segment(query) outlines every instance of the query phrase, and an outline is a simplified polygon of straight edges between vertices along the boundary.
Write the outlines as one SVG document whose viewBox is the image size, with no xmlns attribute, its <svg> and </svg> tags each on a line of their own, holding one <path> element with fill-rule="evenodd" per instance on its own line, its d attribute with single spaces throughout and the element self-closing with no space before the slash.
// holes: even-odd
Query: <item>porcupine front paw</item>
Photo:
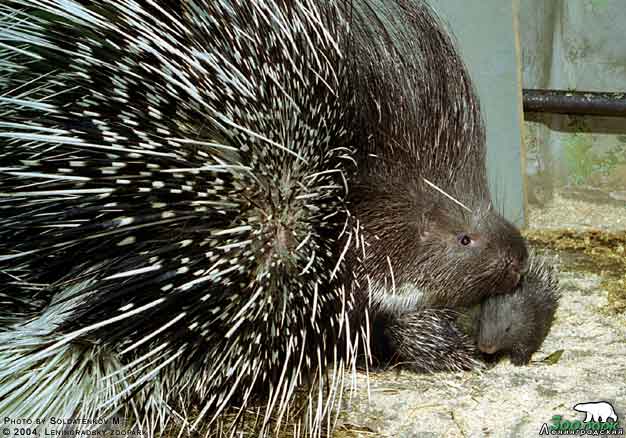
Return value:
<svg viewBox="0 0 626 438">
<path fill-rule="evenodd" d="M 457 312 L 447 309 L 428 308 L 406 313 L 399 315 L 385 315 L 375 319 L 373 330 L 372 353 L 375 365 L 391 366 L 396 365 L 417 372 L 457 371 L 474 369 L 484 366 L 479 358 L 480 354 L 471 337 L 464 333 L 456 324 Z"/>
</svg>

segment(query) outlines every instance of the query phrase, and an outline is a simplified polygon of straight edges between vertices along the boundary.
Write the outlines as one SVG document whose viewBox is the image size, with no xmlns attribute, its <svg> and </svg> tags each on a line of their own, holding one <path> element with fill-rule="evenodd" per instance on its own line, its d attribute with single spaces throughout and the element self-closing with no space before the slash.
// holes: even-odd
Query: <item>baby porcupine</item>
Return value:
<svg viewBox="0 0 626 438">
<path fill-rule="evenodd" d="M 487 354 L 508 353 L 513 364 L 518 365 L 528 364 L 533 353 L 539 349 L 549 332 L 552 325 L 560 296 L 557 277 L 554 269 L 541 257 L 532 255 L 530 259 L 529 270 L 522 278 L 517 288 L 512 292 L 487 298 L 481 305 L 477 341 L 479 349 Z"/>
<path fill-rule="evenodd" d="M 480 354 L 471 335 L 463 331 L 465 327 L 459 323 L 460 312 L 447 308 L 429 308 L 425 307 L 403 312 L 377 312 L 372 323 L 371 346 L 372 365 L 376 368 L 399 367 L 418 372 L 459 371 L 481 367 Z"/>
<path fill-rule="evenodd" d="M 381 328 L 393 340 L 412 335 L 417 342 L 406 352 L 416 369 L 457 369 L 472 366 L 471 347 L 433 306 L 461 306 L 515 287 L 524 268 L 527 249 L 517 230 L 493 210 L 486 182 L 484 136 L 477 100 L 455 46 L 427 5 L 420 0 L 271 0 L 171 1 L 7 0 L 0 5 L 0 83 L 1 87 L 0 212 L 0 297 L 19 318 L 0 316 L 1 332 L 0 411 L 16 418 L 51 415 L 99 418 L 120 410 L 150 432 L 162 430 L 171 418 L 182 418 L 185 426 L 213 428 L 230 413 L 226 433 L 238 428 L 242 412 L 261 399 L 261 436 L 288 411 L 297 387 L 321 381 L 319 392 L 311 385 L 309 417 L 295 434 L 318 434 L 341 385 L 344 368 L 367 337 L 366 320 L 386 322 Z M 457 355 L 438 352 L 436 340 L 442 338 Z M 196 406 L 200 414 L 190 426 L 185 412 Z M 57 398 L 61 383 L 73 389 Z M 28 380 L 32 385 L 19 387 L 14 383 Z"/>
<path fill-rule="evenodd" d="M 380 312 L 375 316 L 372 338 L 372 355 L 377 366 L 400 365 L 405 368 L 420 371 L 454 370 L 452 365 L 457 364 L 459 369 L 483 366 L 479 360 L 481 351 L 486 355 L 496 358 L 508 353 L 514 365 L 528 364 L 533 353 L 539 349 L 551 328 L 560 297 L 556 268 L 545 258 L 532 253 L 528 260 L 528 270 L 513 291 L 488 297 L 479 305 L 454 309 L 446 308 L 419 308 L 409 312 L 402 313 L 399 307 L 390 312 Z"/>
</svg>

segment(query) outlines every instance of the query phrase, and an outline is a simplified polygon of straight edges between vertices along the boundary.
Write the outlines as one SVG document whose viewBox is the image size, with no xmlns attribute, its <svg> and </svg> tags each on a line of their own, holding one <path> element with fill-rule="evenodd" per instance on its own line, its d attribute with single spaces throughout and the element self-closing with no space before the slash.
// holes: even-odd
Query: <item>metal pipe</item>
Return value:
<svg viewBox="0 0 626 438">
<path fill-rule="evenodd" d="M 626 92 L 613 93 L 609 92 L 591 92 L 556 90 L 547 90 L 523 89 L 523 102 L 524 112 L 540 112 L 566 114 L 613 116 L 626 117 Z"/>
</svg>

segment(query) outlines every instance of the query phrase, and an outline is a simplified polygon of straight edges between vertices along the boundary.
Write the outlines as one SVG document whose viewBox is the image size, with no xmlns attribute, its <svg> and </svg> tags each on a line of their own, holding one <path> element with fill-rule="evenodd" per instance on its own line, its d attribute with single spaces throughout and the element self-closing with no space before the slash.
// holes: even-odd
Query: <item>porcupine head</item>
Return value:
<svg viewBox="0 0 626 438">
<path fill-rule="evenodd" d="M 532 354 L 539 346 L 536 341 L 537 331 L 539 325 L 537 309 L 532 304 L 532 300 L 525 299 L 522 292 L 514 292 L 510 294 L 491 297 L 481 306 L 480 326 L 478 332 L 478 341 L 479 349 L 489 355 L 508 352 L 512 363 L 519 365 L 529 363 Z"/>
<path fill-rule="evenodd" d="M 550 330 L 558 304 L 560 296 L 557 279 L 554 273 L 545 262 L 538 260 L 532 255 L 528 273 L 523 277 L 518 286 L 512 293 L 498 295 L 487 298 L 481 305 L 477 334 L 477 343 L 480 350 L 489 355 L 509 353 L 511 362 L 516 365 L 528 364 L 533 353 L 539 349 Z"/>
<path fill-rule="evenodd" d="M 447 199 L 438 199 L 441 195 L 427 193 L 431 188 L 416 182 L 415 186 L 403 193 L 380 193 L 372 198 L 373 207 L 378 211 L 372 211 L 373 221 L 369 217 L 362 221 L 367 235 L 371 232 L 365 263 L 367 271 L 374 284 L 383 282 L 387 291 L 395 288 L 395 295 L 403 298 L 406 293 L 415 294 L 415 304 L 452 307 L 469 306 L 492 294 L 509 292 L 518 284 L 526 257 L 526 248 L 518 230 L 494 211 L 487 203 L 472 211 L 466 211 L 461 207 L 454 205 Z"/>
<path fill-rule="evenodd" d="M 361 55 L 354 83 L 368 88 L 354 94 L 362 97 L 359 125 L 366 134 L 357 140 L 360 150 L 357 182 L 352 192 L 352 208 L 363 230 L 365 244 L 361 255 L 365 268 L 360 280 L 371 291 L 385 291 L 385 298 L 378 299 L 405 310 L 416 305 L 456 307 L 476 304 L 490 294 L 511 292 L 518 283 L 528 255 L 525 243 L 517 228 L 501 216 L 491 202 L 486 173 L 485 135 L 478 101 L 466 70 L 443 26 L 434 19 L 423 20 L 422 5 L 403 16 L 382 2 L 376 13 L 386 15 L 377 21 L 382 29 L 372 31 L 390 36 L 383 44 L 373 45 Z M 357 37 L 373 39 L 369 29 L 356 30 Z"/>
</svg>

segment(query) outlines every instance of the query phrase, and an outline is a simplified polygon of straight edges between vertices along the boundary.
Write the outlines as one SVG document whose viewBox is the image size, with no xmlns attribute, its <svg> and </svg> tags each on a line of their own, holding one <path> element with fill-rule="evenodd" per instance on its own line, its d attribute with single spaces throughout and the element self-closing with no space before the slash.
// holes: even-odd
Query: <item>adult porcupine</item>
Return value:
<svg viewBox="0 0 626 438">
<path fill-rule="evenodd" d="M 358 106 L 364 109 L 358 113 L 360 129 L 356 134 L 358 173 L 351 186 L 351 210 L 363 227 L 360 237 L 366 244 L 352 255 L 364 264 L 357 272 L 357 281 L 374 327 L 374 355 L 384 362 L 390 359 L 401 361 L 418 370 L 458 369 L 472 366 L 474 350 L 471 340 L 458 330 L 448 308 L 476 305 L 486 296 L 512 291 L 524 270 L 527 257 L 526 246 L 518 230 L 495 211 L 490 200 L 485 165 L 485 137 L 478 103 L 468 75 L 449 37 L 420 1 L 370 1 L 371 9 L 361 11 L 363 15 L 376 17 L 353 29 L 354 39 L 368 43 L 357 44 L 362 67 L 351 81 Z M 398 339 L 403 339 L 406 345 L 394 349 Z"/>
<path fill-rule="evenodd" d="M 518 286 L 512 293 L 499 295 L 487 298 L 481 305 L 477 341 L 479 349 L 487 354 L 502 353 L 509 353 L 512 364 L 520 365 L 527 364 L 530 360 L 533 353 L 539 349 L 549 332 L 557 309 L 560 296 L 557 277 L 554 271 L 545 259 L 533 255 L 529 260 L 528 272 L 524 276 Z"/>
<path fill-rule="evenodd" d="M 2 6 L 2 110 L 1 243 L 4 283 L 0 292 L 28 322 L 6 328 L 6 339 L 21 335 L 21 350 L 2 342 L 0 381 L 5 386 L 0 409 L 17 416 L 25 412 L 94 416 L 134 402 L 138 410 L 154 407 L 155 417 L 139 415 L 139 424 L 165 421 L 171 404 L 184 407 L 191 398 L 213 419 L 232 406 L 244 409 L 257 394 L 269 397 L 263 425 L 273 413 L 282 414 L 296 386 L 307 380 L 322 379 L 327 368 L 338 370 L 332 382 L 341 381 L 341 371 L 355 350 L 351 340 L 360 327 L 348 325 L 347 311 L 358 319 L 371 291 L 373 317 L 392 308 L 394 316 L 418 306 L 458 305 L 480 300 L 484 295 L 514 288 L 525 258 L 525 248 L 517 231 L 491 210 L 484 174 L 484 141 L 477 105 L 468 78 L 448 36 L 423 2 L 362 0 L 352 2 L 282 1 L 97 2 L 49 0 L 29 3 L 13 0 Z M 76 384 L 70 397 L 35 398 L 36 390 L 52 390 L 52 374 Z M 422 182 L 424 176 L 466 205 L 461 208 Z M 359 306 L 352 303 L 352 273 L 344 261 L 345 255 L 354 269 Z M 45 384 L 45 388 L 6 386 L 21 379 Z M 102 383 L 107 405 L 85 388 Z M 309 427 L 318 430 L 320 416 L 329 406 L 322 403 Z M 346 219 L 351 214 L 363 229 L 355 234 Z M 425 368 L 433 368 L 418 352 L 412 359 Z M 119 377 L 112 384 L 98 377 L 111 373 Z M 421 293 L 395 296 L 410 286 Z M 388 263 L 396 281 L 386 284 Z M 349 213 L 344 202 L 347 190 L 351 195 Z M 357 173 L 345 169 L 354 160 Z M 47 359 L 54 369 L 40 367 Z M 88 360 L 77 367 L 77 356 Z"/>
</svg>

